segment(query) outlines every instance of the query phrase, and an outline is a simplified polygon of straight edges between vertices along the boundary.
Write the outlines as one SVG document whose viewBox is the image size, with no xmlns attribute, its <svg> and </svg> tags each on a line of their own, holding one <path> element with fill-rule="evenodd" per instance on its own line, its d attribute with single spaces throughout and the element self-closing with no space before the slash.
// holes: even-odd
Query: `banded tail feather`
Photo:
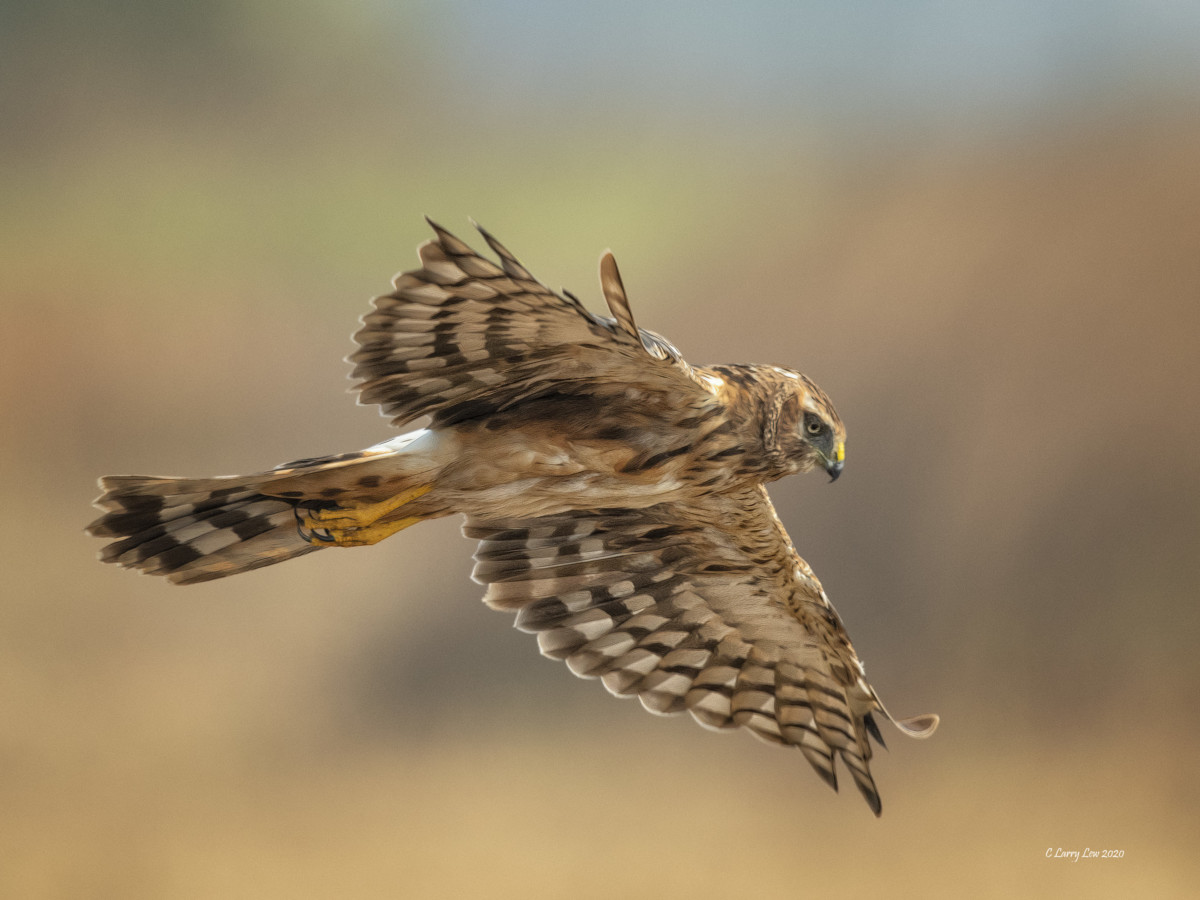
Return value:
<svg viewBox="0 0 1200 900">
<path fill-rule="evenodd" d="M 100 560 L 166 578 L 176 584 L 197 583 L 255 569 L 312 552 L 320 547 L 302 538 L 297 528 L 296 501 L 264 495 L 258 488 L 262 479 L 255 476 L 199 479 L 146 476 L 111 476 L 100 479 L 104 493 L 94 504 L 107 512 L 86 529 L 94 536 L 117 538 L 100 552 Z"/>
<path fill-rule="evenodd" d="M 398 494 L 422 495 L 436 476 L 435 440 L 420 440 L 430 434 L 420 429 L 362 451 L 295 461 L 258 474 L 194 479 L 175 477 L 123 475 L 103 477 L 100 482 L 103 493 L 93 504 L 105 513 L 86 529 L 92 536 L 114 538 L 100 553 L 101 561 L 161 576 L 176 584 L 191 584 L 229 576 L 300 556 L 337 543 L 318 519 L 345 512 L 348 517 L 372 500 L 383 501 Z"/>
</svg>

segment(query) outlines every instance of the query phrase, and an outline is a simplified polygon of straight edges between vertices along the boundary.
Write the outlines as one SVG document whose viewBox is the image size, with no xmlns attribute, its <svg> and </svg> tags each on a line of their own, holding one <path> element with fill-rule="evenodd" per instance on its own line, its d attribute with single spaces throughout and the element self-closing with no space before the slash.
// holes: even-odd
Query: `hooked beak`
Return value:
<svg viewBox="0 0 1200 900">
<path fill-rule="evenodd" d="M 842 472 L 844 465 L 845 451 L 844 446 L 844 442 L 839 442 L 836 447 L 834 453 L 829 457 L 825 457 L 825 468 L 830 477 L 830 482 L 836 481 Z"/>
</svg>

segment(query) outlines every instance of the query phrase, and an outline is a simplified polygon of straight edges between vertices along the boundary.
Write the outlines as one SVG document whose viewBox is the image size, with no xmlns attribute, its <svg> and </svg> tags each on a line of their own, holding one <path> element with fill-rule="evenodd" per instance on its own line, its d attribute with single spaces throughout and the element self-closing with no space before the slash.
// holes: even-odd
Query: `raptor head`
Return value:
<svg viewBox="0 0 1200 900">
<path fill-rule="evenodd" d="M 830 399 L 811 379 L 799 372 L 773 367 L 775 373 L 779 376 L 777 400 L 778 417 L 774 437 L 778 452 L 787 460 L 789 471 L 806 472 L 819 467 L 825 470 L 833 481 L 842 473 L 845 456 L 845 428 Z"/>
</svg>

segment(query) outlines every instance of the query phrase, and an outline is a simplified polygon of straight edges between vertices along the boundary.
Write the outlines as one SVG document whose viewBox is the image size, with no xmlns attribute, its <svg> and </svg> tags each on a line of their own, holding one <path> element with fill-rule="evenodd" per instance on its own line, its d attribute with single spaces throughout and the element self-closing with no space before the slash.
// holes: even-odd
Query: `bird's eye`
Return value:
<svg viewBox="0 0 1200 900">
<path fill-rule="evenodd" d="M 812 415 L 807 415 L 805 423 L 805 428 L 808 434 L 815 436 L 821 434 L 826 428 L 825 424 L 818 418 Z"/>
</svg>

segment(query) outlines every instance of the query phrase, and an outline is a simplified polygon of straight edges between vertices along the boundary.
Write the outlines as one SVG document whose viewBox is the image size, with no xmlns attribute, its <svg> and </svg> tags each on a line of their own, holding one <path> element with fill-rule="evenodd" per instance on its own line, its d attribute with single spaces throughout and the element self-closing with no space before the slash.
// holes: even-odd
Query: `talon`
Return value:
<svg viewBox="0 0 1200 900">
<path fill-rule="evenodd" d="M 309 514 L 315 511 L 295 507 L 294 512 L 298 532 L 302 539 L 310 543 L 335 543 L 335 539 L 328 529 L 316 527 L 312 518 Z"/>
</svg>

